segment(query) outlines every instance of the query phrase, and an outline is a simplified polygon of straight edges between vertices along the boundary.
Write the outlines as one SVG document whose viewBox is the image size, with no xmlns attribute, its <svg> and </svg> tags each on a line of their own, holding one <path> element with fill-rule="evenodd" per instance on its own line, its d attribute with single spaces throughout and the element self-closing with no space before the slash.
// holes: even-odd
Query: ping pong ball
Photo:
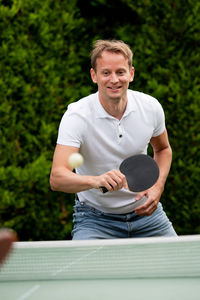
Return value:
<svg viewBox="0 0 200 300">
<path fill-rule="evenodd" d="M 69 164 L 72 168 L 76 168 L 82 165 L 84 161 L 83 156 L 79 153 L 74 153 L 70 155 L 69 158 L 68 162 Z"/>
</svg>

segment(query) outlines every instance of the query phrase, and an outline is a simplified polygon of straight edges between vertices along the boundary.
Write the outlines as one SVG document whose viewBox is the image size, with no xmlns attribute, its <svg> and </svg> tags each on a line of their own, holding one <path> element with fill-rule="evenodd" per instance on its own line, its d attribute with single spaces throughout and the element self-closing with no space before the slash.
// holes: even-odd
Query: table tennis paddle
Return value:
<svg viewBox="0 0 200 300">
<path fill-rule="evenodd" d="M 6 229 L 1 229 L 0 232 L 0 266 L 3 261 L 4 261 L 6 257 L 9 253 L 11 250 L 13 242 L 17 240 L 16 235 L 13 231 Z"/>
<path fill-rule="evenodd" d="M 147 155 L 143 154 L 137 154 L 139 155 L 134 155 L 129 157 L 122 161 L 120 165 L 119 170 L 126 176 L 126 180 L 127 180 L 129 190 L 133 192 L 139 192 L 144 191 L 153 186 L 156 182 L 159 176 L 159 169 L 157 164 L 153 158 Z M 100 187 L 101 192 L 104 193 L 108 192 L 107 188 L 105 187 Z"/>
</svg>

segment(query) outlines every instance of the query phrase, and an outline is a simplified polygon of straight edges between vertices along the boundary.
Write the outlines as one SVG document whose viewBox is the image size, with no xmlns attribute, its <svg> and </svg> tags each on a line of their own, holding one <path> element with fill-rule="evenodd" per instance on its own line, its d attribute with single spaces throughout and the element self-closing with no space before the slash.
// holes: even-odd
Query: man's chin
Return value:
<svg viewBox="0 0 200 300">
<path fill-rule="evenodd" d="M 110 92 L 108 96 L 111 100 L 116 101 L 118 101 L 122 99 L 123 96 L 122 93 L 110 94 Z"/>
</svg>

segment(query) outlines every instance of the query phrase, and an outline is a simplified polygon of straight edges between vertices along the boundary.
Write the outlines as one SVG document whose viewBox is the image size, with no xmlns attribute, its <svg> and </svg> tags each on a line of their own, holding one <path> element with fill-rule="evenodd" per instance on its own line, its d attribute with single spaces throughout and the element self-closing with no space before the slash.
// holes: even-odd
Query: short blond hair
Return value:
<svg viewBox="0 0 200 300">
<path fill-rule="evenodd" d="M 91 52 L 91 64 L 92 68 L 96 71 L 96 62 L 99 57 L 101 57 L 101 55 L 103 51 L 107 51 L 116 53 L 120 53 L 128 60 L 128 64 L 131 69 L 132 65 L 133 53 L 130 48 L 127 44 L 120 40 L 96 40 L 93 45 L 93 49 Z"/>
</svg>

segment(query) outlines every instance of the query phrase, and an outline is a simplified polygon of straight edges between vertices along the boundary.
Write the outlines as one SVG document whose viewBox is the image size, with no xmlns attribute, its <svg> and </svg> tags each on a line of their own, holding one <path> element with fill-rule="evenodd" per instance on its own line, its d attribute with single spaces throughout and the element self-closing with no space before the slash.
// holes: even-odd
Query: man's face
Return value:
<svg viewBox="0 0 200 300">
<path fill-rule="evenodd" d="M 120 100 L 125 97 L 126 97 L 126 93 L 130 82 L 133 81 L 134 75 L 134 68 L 130 68 L 128 64 L 128 60 L 120 53 L 111 52 L 103 51 L 101 57 L 97 59 L 96 66 L 96 72 L 91 68 L 91 76 L 94 83 L 97 83 L 100 99 L 104 101 L 113 101 Z"/>
</svg>

